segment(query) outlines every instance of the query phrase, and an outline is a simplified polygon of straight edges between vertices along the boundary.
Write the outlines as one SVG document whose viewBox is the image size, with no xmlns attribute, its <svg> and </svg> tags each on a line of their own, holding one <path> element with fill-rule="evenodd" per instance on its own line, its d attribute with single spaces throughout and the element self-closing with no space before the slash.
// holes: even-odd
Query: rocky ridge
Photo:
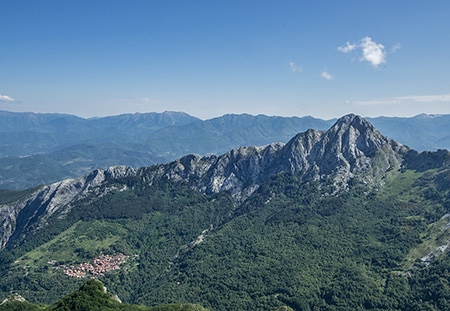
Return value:
<svg viewBox="0 0 450 311">
<path fill-rule="evenodd" d="M 9 240 L 17 238 L 20 235 L 26 234 L 31 228 L 44 225 L 47 219 L 57 211 L 64 206 L 64 212 L 69 211 L 71 202 L 84 198 L 89 195 L 100 196 L 116 188 L 115 186 L 104 189 L 98 186 L 104 183 L 107 178 L 114 178 L 125 177 L 135 172 L 131 167 L 116 166 L 118 167 L 111 167 L 105 170 L 96 170 L 87 175 L 77 179 L 71 179 L 65 180 L 37 189 L 27 200 L 13 204 L 0 205 L 0 248 L 4 248 Z"/>
<path fill-rule="evenodd" d="M 136 169 L 121 166 L 111 167 L 105 170 L 96 170 L 81 178 L 61 181 L 37 190 L 25 201 L 0 206 L 0 247 L 4 248 L 10 242 L 34 228 L 44 226 L 47 218 L 57 212 L 63 216 L 69 210 L 72 203 L 83 198 L 101 196 L 112 190 L 126 190 L 127 183 L 120 181 L 127 177 L 136 177 L 145 183 L 151 184 L 159 180 L 186 181 L 195 189 L 205 194 L 228 191 L 233 195 L 238 203 L 244 200 L 272 175 L 283 172 L 297 174 L 302 181 L 315 180 L 331 182 L 337 189 L 345 189 L 352 178 L 366 184 L 376 184 L 388 171 L 399 169 L 409 148 L 383 136 L 367 120 L 352 114 L 341 118 L 327 131 L 309 130 L 297 135 L 286 144 L 275 143 L 260 147 L 243 147 L 232 150 L 220 156 L 201 157 L 197 155 L 188 155 L 170 163 Z"/>
<path fill-rule="evenodd" d="M 367 120 L 355 115 L 347 115 L 340 119 L 327 131 L 309 130 L 297 135 L 286 144 L 276 143 L 261 147 L 243 147 L 232 150 L 220 156 L 201 157 L 194 155 L 190 155 L 165 165 L 158 165 L 138 170 L 138 174 L 143 178 L 147 178 L 150 183 L 154 180 L 162 179 L 179 181 L 183 180 L 192 183 L 193 187 L 204 193 L 216 193 L 222 191 L 230 191 L 237 200 L 243 200 L 272 175 L 283 172 L 287 172 L 299 175 L 302 180 L 332 180 L 338 188 L 346 187 L 347 182 L 352 178 L 357 177 L 364 183 L 373 183 L 376 179 L 380 179 L 387 171 L 399 169 L 409 149 L 397 142 L 383 136 Z"/>
</svg>

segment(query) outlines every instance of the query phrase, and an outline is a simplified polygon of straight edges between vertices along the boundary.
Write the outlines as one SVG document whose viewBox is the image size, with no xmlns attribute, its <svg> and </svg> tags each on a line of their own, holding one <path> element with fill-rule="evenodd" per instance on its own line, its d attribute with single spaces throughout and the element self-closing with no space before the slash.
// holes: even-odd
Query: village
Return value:
<svg viewBox="0 0 450 311">
<path fill-rule="evenodd" d="M 119 270 L 121 265 L 130 257 L 120 253 L 113 256 L 103 254 L 98 257 L 94 258 L 91 263 L 83 263 L 76 266 L 68 266 L 62 265 L 57 268 L 62 269 L 64 274 L 70 277 L 79 278 L 83 278 L 87 277 L 94 278 L 103 276 L 107 273 L 115 270 Z"/>
</svg>

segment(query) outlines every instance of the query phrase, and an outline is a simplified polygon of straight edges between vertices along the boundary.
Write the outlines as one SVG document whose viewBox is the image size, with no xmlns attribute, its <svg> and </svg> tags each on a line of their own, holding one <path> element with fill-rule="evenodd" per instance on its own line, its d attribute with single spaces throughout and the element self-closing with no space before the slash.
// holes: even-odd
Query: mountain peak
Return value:
<svg viewBox="0 0 450 311">
<path fill-rule="evenodd" d="M 326 132 L 323 140 L 325 149 L 330 148 L 338 152 L 346 153 L 349 156 L 356 159 L 362 155 L 367 156 L 373 156 L 378 152 L 387 148 L 398 148 L 402 145 L 384 136 L 369 122 L 365 119 L 355 114 L 349 114 L 337 120 L 335 124 Z M 328 150 L 327 154 L 331 154 L 332 152 Z"/>
<path fill-rule="evenodd" d="M 356 176 L 363 176 L 361 181 L 366 184 L 382 177 L 388 171 L 395 168 L 399 168 L 402 162 L 402 156 L 407 148 L 396 142 L 382 135 L 370 122 L 355 114 L 349 114 L 337 120 L 335 124 L 327 131 L 315 131 L 311 130 L 297 135 L 286 145 L 284 158 L 290 163 L 291 171 L 301 175 L 303 179 L 327 180 L 332 179 L 337 188 L 347 187 L 347 181 Z"/>
<path fill-rule="evenodd" d="M 364 132 L 368 130 L 372 131 L 376 131 L 373 125 L 361 116 L 353 114 L 348 114 L 338 119 L 331 129 L 330 130 L 334 128 L 345 129 L 352 127 L 362 132 Z"/>
</svg>

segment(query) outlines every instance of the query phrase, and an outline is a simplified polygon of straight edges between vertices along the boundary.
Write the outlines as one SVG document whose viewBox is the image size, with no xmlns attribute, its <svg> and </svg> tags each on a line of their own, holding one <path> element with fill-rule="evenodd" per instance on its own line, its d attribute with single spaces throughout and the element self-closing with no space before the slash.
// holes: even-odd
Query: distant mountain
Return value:
<svg viewBox="0 0 450 311">
<path fill-rule="evenodd" d="M 418 151 L 434 151 L 440 149 L 445 149 L 450 150 L 450 115 L 432 115 L 422 114 L 409 118 L 387 117 L 367 118 L 380 132 Z"/>
<path fill-rule="evenodd" d="M 75 178 L 98 168 L 106 168 L 112 165 L 124 165 L 136 168 L 171 161 L 186 154 L 219 155 L 230 149 L 245 146 L 261 146 L 276 142 L 286 143 L 293 136 L 308 129 L 327 130 L 336 120 L 323 120 L 310 117 L 281 117 L 260 115 L 254 116 L 246 114 L 238 115 L 230 114 L 204 121 L 180 112 L 131 114 L 91 119 L 84 119 L 69 115 L 51 114 L 15 113 L 2 111 L 0 117 L 0 188 L 11 189 L 22 189 L 35 186 L 41 183 L 48 184 L 64 178 Z M 411 118 L 388 118 L 384 117 L 368 119 L 385 135 L 419 151 L 427 150 L 450 149 L 450 115 L 421 115 Z"/>
<path fill-rule="evenodd" d="M 131 143 L 138 142 L 149 133 L 165 127 L 182 125 L 200 120 L 187 114 L 180 112 L 146 113 L 126 114 L 117 116 L 91 119 L 85 119 L 70 115 L 56 114 L 18 113 L 0 111 L 0 157 L 15 156 L 27 156 L 38 153 L 48 153 L 71 145 L 83 143 L 103 143 L 118 142 Z"/>
<path fill-rule="evenodd" d="M 57 132 L 64 128 L 71 127 L 75 132 L 77 128 L 82 128 L 87 124 L 88 120 L 72 115 L 65 114 L 35 113 L 28 112 L 26 113 L 20 113 L 4 111 L 0 111 L 0 131 L 4 133 L 25 132 L 31 131 L 48 132 Z"/>
<path fill-rule="evenodd" d="M 190 123 L 199 120 L 199 119 L 182 112 L 178 112 L 166 111 L 162 113 L 157 113 L 153 112 L 149 113 L 122 114 L 122 115 L 85 119 L 73 115 L 50 113 L 43 114 L 41 113 L 20 113 L 4 111 L 0 111 L 0 132 L 7 132 L 35 131 L 44 132 L 53 132 L 57 133 L 63 130 L 76 132 L 83 130 L 97 128 L 109 128 L 114 130 L 128 128 L 144 128 L 152 131 L 169 126 L 176 126 Z"/>
<path fill-rule="evenodd" d="M 311 128 L 318 129 L 327 129 L 334 121 L 326 121 L 310 117 L 283 117 L 259 115 L 255 116 L 244 114 L 239 115 L 229 114 L 221 117 L 211 119 L 200 122 L 196 122 L 188 124 L 179 128 L 165 128 L 155 132 L 145 145 L 146 148 L 152 148 L 152 146 L 160 146 L 158 150 L 154 150 L 160 154 L 164 152 L 172 152 L 172 160 L 187 153 L 194 153 L 202 155 L 211 154 L 221 154 L 232 148 L 251 145 L 258 146 L 265 145 L 275 142 L 287 142 L 293 135 Z"/>
<path fill-rule="evenodd" d="M 220 155 L 187 155 L 169 163 L 139 168 L 116 166 L 92 172 L 82 177 L 22 191 L 0 190 L 0 293 L 6 296 L 14 290 L 33 302 L 49 303 L 81 286 L 85 278 L 97 277 L 126 303 L 154 305 L 189 301 L 216 310 L 446 310 L 450 289 L 445 285 L 450 276 L 450 257 L 448 253 L 450 242 L 450 151 L 418 152 L 383 135 L 368 121 L 356 115 L 348 115 L 339 119 L 327 130 L 310 130 L 297 134 L 286 143 L 274 143 L 259 147 L 247 146 L 230 150 Z M 120 254 L 127 259 L 101 275 L 91 273 L 87 267 L 96 263 L 103 254 Z"/>
</svg>

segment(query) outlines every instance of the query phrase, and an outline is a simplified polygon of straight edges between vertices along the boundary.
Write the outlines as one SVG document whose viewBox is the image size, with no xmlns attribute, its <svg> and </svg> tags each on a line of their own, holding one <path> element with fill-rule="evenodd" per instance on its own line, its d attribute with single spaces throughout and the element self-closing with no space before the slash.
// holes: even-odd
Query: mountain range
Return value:
<svg viewBox="0 0 450 311">
<path fill-rule="evenodd" d="M 181 112 L 130 114 L 99 118 L 85 119 L 71 115 L 55 114 L 16 113 L 0 110 L 0 189 L 23 189 L 43 184 L 48 184 L 62 179 L 78 177 L 98 168 L 105 168 L 115 165 L 124 165 L 136 168 L 174 160 L 186 154 L 219 155 L 230 149 L 245 146 L 261 146 L 276 142 L 286 143 L 293 136 L 308 129 L 325 130 L 335 123 L 336 119 L 324 120 L 311 117 L 283 117 L 259 115 L 227 115 L 207 120 L 201 120 Z M 445 149 L 450 149 L 450 115 L 419 115 L 411 118 L 391 118 L 383 117 L 367 119 L 385 135 L 417 151 Z"/>
<path fill-rule="evenodd" d="M 311 129 L 295 134 L 286 143 L 275 142 L 262 146 L 243 146 L 215 155 L 187 155 L 170 162 L 141 167 L 117 166 L 95 170 L 81 177 L 21 191 L 4 190 L 0 191 L 0 261 L 1 293 L 18 292 L 32 302 L 49 303 L 79 287 L 85 278 L 96 277 L 127 303 L 151 305 L 188 302 L 202 305 L 211 310 L 273 310 L 277 308 L 299 310 L 447 310 L 450 297 L 450 261 L 447 251 L 450 241 L 450 153 L 445 150 L 419 152 L 384 135 L 365 119 L 353 114 L 337 119 L 327 130 Z M 110 266 L 109 259 L 124 258 Z"/>
</svg>

